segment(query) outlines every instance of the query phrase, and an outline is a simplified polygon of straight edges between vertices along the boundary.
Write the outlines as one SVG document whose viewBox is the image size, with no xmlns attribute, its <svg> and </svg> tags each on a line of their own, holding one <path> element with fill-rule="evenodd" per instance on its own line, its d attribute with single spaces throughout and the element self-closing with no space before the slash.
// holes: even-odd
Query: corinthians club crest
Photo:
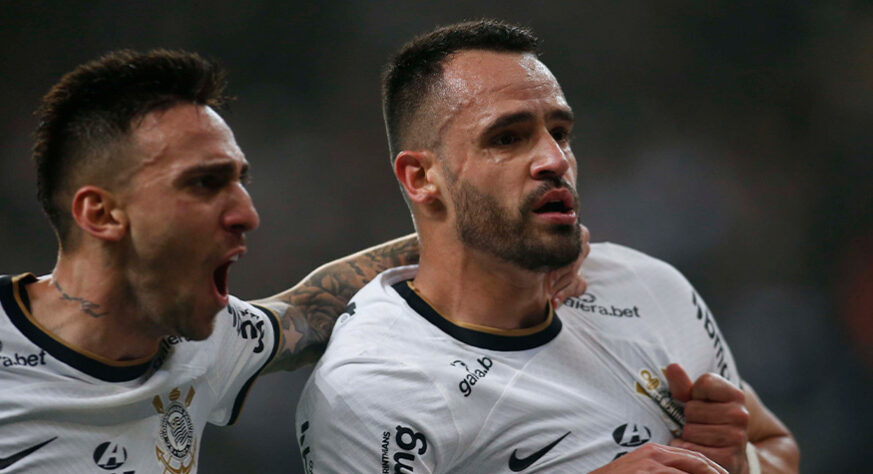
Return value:
<svg viewBox="0 0 873 474">
<path fill-rule="evenodd" d="M 156 456 L 164 467 L 163 474 L 186 474 L 191 472 L 195 464 L 196 456 L 196 441 L 194 437 L 194 426 L 188 408 L 192 403 L 195 393 L 194 388 L 190 387 L 184 400 L 180 400 L 181 394 L 179 389 L 175 388 L 170 392 L 166 404 L 162 396 L 154 396 L 153 405 L 156 411 L 162 415 L 159 430 L 159 437 L 164 446 L 156 445 Z"/>
</svg>

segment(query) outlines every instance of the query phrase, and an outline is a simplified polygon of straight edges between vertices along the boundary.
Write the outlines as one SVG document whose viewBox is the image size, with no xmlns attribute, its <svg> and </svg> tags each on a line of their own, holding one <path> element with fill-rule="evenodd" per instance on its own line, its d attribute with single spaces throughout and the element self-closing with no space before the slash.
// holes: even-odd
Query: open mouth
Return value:
<svg viewBox="0 0 873 474">
<path fill-rule="evenodd" d="M 546 214 L 550 213 L 565 214 L 575 213 L 575 200 L 572 193 L 566 189 L 560 188 L 558 189 L 553 189 L 547 192 L 537 201 L 532 210 L 537 214 Z"/>
<path fill-rule="evenodd" d="M 241 253 L 236 253 L 213 271 L 213 280 L 214 286 L 219 296 L 223 298 L 227 297 L 228 293 L 228 286 L 229 270 L 230 266 L 240 258 Z"/>
<path fill-rule="evenodd" d="M 214 271 L 213 275 L 213 279 L 215 287 L 219 295 L 223 297 L 228 295 L 228 283 L 229 267 L 234 262 L 230 262 L 230 261 L 220 266 Z"/>
<path fill-rule="evenodd" d="M 533 210 L 533 212 L 538 214 L 549 213 L 568 213 L 572 211 L 572 207 L 562 200 L 555 200 L 547 202 L 541 206 Z"/>
</svg>

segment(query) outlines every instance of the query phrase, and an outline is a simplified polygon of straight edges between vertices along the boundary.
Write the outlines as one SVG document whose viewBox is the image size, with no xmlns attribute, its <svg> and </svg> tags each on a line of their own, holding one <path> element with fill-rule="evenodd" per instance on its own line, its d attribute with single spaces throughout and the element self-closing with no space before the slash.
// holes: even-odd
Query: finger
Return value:
<svg viewBox="0 0 873 474">
<path fill-rule="evenodd" d="M 677 439 L 670 442 L 670 446 L 697 452 L 702 454 L 729 472 L 742 472 L 742 466 L 746 463 L 745 454 L 745 449 L 738 451 L 727 448 L 716 448 L 700 445 L 695 443 Z"/>
<path fill-rule="evenodd" d="M 698 451 L 685 449 L 679 446 L 667 446 L 659 445 L 657 451 L 653 457 L 655 460 L 666 466 L 678 469 L 683 472 L 697 474 L 710 474 L 714 473 L 723 474 L 727 474 L 726 470 L 716 462 L 706 456 Z"/>
<path fill-rule="evenodd" d="M 681 402 L 686 402 L 692 399 L 692 391 L 693 385 L 691 380 L 680 364 L 669 364 L 665 371 L 665 375 L 668 381 L 670 391 L 673 398 Z"/>
<path fill-rule="evenodd" d="M 738 426 L 744 428 L 748 426 L 750 415 L 745 405 L 735 402 L 713 402 L 697 400 L 686 401 L 684 412 L 687 423 L 714 424 L 722 424 Z"/>
<path fill-rule="evenodd" d="M 577 276 L 572 278 L 569 284 L 558 291 L 552 299 L 552 306 L 556 309 L 568 298 L 572 296 L 578 296 L 585 292 L 587 287 L 587 283 L 581 276 Z"/>
<path fill-rule="evenodd" d="M 745 397 L 742 390 L 715 373 L 706 373 L 700 377 L 695 381 L 691 391 L 691 397 L 696 400 L 706 400 L 716 402 L 734 402 L 745 403 Z"/>
<path fill-rule="evenodd" d="M 740 446 L 744 447 L 747 441 L 747 434 L 744 428 L 731 425 L 716 425 L 693 423 L 687 423 L 683 428 L 681 439 L 685 441 L 695 443 L 703 446 L 714 447 L 736 447 Z"/>
<path fill-rule="evenodd" d="M 581 251 L 582 260 L 588 257 L 591 250 L 590 243 L 590 233 L 587 227 L 581 224 L 580 225 L 580 229 L 581 247 L 582 253 Z"/>
</svg>

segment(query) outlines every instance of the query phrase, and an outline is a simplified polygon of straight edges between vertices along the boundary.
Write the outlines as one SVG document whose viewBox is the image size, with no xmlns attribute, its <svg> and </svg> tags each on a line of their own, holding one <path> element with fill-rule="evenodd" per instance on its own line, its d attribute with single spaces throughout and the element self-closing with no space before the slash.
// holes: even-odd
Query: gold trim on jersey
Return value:
<svg viewBox="0 0 873 474">
<path fill-rule="evenodd" d="M 554 317 L 554 310 L 550 300 L 548 303 L 548 313 L 546 319 L 542 322 L 534 326 L 528 328 L 510 329 L 499 328 L 471 323 L 457 321 L 444 315 L 441 311 L 414 286 L 412 279 L 406 282 L 410 289 L 414 291 L 418 296 L 434 309 L 437 314 L 447 321 L 457 326 L 471 330 L 501 336 L 510 336 L 512 337 L 532 335 L 542 331 L 550 326 Z"/>
<path fill-rule="evenodd" d="M 159 344 L 154 353 L 148 356 L 131 360 L 119 361 L 113 360 L 79 347 L 70 344 L 57 336 L 34 318 L 28 306 L 24 304 L 20 292 L 22 289 L 19 283 L 23 278 L 31 277 L 38 280 L 32 273 L 25 273 L 12 278 L 13 290 L 13 295 L 19 308 L 31 324 L 37 328 L 50 338 L 69 349 L 89 358 L 97 361 L 103 364 L 116 367 L 124 367 L 140 365 L 149 361 L 157 355 L 160 349 Z"/>
</svg>

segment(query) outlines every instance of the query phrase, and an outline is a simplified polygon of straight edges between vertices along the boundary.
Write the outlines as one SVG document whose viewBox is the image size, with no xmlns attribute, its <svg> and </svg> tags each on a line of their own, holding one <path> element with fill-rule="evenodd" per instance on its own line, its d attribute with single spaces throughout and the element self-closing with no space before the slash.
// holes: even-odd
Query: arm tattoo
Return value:
<svg viewBox="0 0 873 474">
<path fill-rule="evenodd" d="M 80 304 L 80 310 L 92 317 L 97 318 L 108 314 L 108 311 L 100 313 L 98 311 L 101 305 L 87 300 L 87 299 L 71 296 L 64 292 L 58 282 L 55 279 L 54 284 L 59 293 L 62 300 L 71 301 L 76 302 Z"/>
<path fill-rule="evenodd" d="M 271 371 L 280 369 L 293 370 L 318 359 L 323 352 L 336 319 L 342 314 L 352 296 L 363 286 L 384 270 L 398 266 L 417 263 L 419 255 L 417 237 L 412 235 L 398 239 L 327 264 L 314 271 L 296 286 L 282 293 L 256 303 L 266 306 L 277 313 L 285 338 L 277 356 L 265 371 Z"/>
</svg>

